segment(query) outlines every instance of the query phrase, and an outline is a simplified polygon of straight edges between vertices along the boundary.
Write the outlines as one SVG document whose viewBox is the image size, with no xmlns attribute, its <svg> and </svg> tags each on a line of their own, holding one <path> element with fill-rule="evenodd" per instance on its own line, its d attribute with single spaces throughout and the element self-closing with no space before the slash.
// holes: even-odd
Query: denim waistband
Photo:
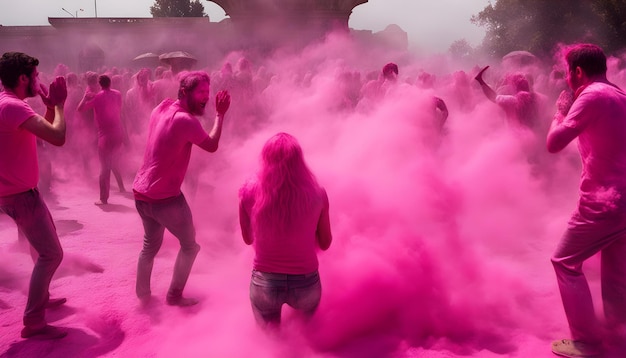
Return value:
<svg viewBox="0 0 626 358">
<path fill-rule="evenodd" d="M 255 273 L 260 275 L 265 278 L 269 279 L 278 280 L 283 280 L 296 279 L 300 280 L 314 277 L 319 276 L 319 272 L 317 270 L 311 273 L 305 274 L 295 274 L 273 273 L 254 270 L 252 272 L 253 276 Z"/>
</svg>

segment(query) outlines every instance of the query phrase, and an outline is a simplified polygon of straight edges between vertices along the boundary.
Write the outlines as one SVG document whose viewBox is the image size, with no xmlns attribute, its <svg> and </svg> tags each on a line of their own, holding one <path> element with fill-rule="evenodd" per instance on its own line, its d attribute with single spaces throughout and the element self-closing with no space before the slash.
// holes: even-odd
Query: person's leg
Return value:
<svg viewBox="0 0 626 358">
<path fill-rule="evenodd" d="M 111 170 L 113 173 L 117 183 L 120 192 L 125 192 L 125 189 L 122 176 L 120 170 L 120 160 L 122 143 L 120 138 L 113 151 L 111 162 Z"/>
<path fill-rule="evenodd" d="M 104 139 L 100 139 L 98 145 L 98 152 L 100 163 L 101 168 L 100 169 L 99 181 L 100 195 L 100 201 L 95 204 L 107 204 L 108 202 L 110 187 L 110 180 L 111 168 L 112 154 L 110 148 L 107 147 L 107 143 Z"/>
<path fill-rule="evenodd" d="M 33 190 L 16 197 L 12 212 L 6 211 L 15 221 L 18 227 L 25 236 L 37 255 L 29 286 L 28 298 L 23 321 L 25 329 L 22 333 L 23 337 L 28 337 L 39 334 L 46 329 L 45 310 L 49 297 L 49 288 L 52 278 L 63 258 L 63 251 L 57 235 L 55 226 L 49 211 L 37 190 Z M 51 338 L 61 338 L 56 336 Z"/>
<path fill-rule="evenodd" d="M 316 311 L 321 299 L 321 284 L 318 272 L 305 275 L 290 275 L 289 284 L 288 294 L 286 303 L 290 306 L 304 314 L 305 317 L 311 317 Z"/>
<path fill-rule="evenodd" d="M 179 241 L 180 247 L 174 267 L 173 277 L 167 295 L 167 299 L 170 304 L 183 305 L 194 304 L 198 302 L 182 302 L 182 294 L 186 284 L 196 257 L 200 249 L 195 239 L 195 229 L 193 224 L 192 213 L 183 195 L 182 194 L 172 200 L 154 207 L 154 215 Z"/>
<path fill-rule="evenodd" d="M 620 237 L 624 232 L 623 224 L 616 222 L 604 222 L 602 223 L 571 225 L 564 234 L 551 260 L 555 270 L 563 304 L 573 339 L 577 341 L 593 344 L 598 344 L 601 340 L 599 324 L 594 309 L 588 283 L 582 269 L 583 262 Z"/>
<path fill-rule="evenodd" d="M 626 325 L 626 234 L 602 250 L 601 255 L 601 279 L 602 293 L 605 317 L 609 326 L 615 328 L 622 327 L 623 330 Z"/>
<path fill-rule="evenodd" d="M 251 278 L 250 289 L 250 297 L 251 305 L 255 319 L 260 326 L 271 328 L 276 327 L 280 324 L 281 318 L 281 310 L 282 306 L 286 301 L 287 289 L 286 284 L 286 280 L 273 279 L 276 275 L 253 270 Z"/>
<path fill-rule="evenodd" d="M 152 204 L 142 201 L 136 200 L 136 208 L 141 218 L 144 229 L 144 234 L 143 247 L 139 257 L 137 268 L 136 291 L 137 296 L 141 299 L 145 299 L 149 298 L 151 294 L 150 283 L 154 260 L 162 244 L 165 227 L 152 217 Z"/>
</svg>

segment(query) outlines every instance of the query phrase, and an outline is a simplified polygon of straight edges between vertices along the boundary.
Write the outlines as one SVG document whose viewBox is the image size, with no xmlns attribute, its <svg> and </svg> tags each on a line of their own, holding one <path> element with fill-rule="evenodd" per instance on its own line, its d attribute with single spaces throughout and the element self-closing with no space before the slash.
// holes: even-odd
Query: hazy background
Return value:
<svg viewBox="0 0 626 358">
<path fill-rule="evenodd" d="M 442 52 L 447 50 L 453 41 L 464 38 L 473 46 L 480 43 L 484 35 L 484 29 L 470 23 L 470 18 L 488 5 L 489 0 L 446 0 L 430 1 L 408 0 L 370 0 L 369 2 L 358 6 L 354 9 L 349 24 L 351 28 L 379 31 L 391 24 L 396 24 L 409 34 L 410 47 L 433 52 Z M 52 1 L 26 0 L 17 1 L 9 0 L 0 0 L 0 25 L 8 26 L 23 25 L 48 25 L 47 17 L 70 17 L 70 15 L 81 17 L 94 17 L 97 6 L 97 17 L 151 17 L 149 9 L 155 0 L 135 0 L 131 1 L 117 0 L 56 0 Z M 211 21 L 221 21 L 225 16 L 223 9 L 213 2 L 201 1 Z"/>
</svg>

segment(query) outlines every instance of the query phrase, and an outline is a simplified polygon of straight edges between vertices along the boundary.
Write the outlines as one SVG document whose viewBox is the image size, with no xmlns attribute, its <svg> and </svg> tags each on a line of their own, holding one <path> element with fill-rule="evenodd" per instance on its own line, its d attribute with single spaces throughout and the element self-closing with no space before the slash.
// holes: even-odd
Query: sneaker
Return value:
<svg viewBox="0 0 626 358">
<path fill-rule="evenodd" d="M 552 342 L 552 352 L 557 355 L 565 357 L 575 358 L 596 357 L 601 354 L 601 350 L 599 345 L 595 345 L 573 340 L 567 339 L 563 339 Z"/>
<path fill-rule="evenodd" d="M 166 302 L 167 304 L 171 306 L 175 306 L 186 307 L 195 305 L 199 303 L 198 299 L 182 297 L 183 296 L 179 297 L 174 297 L 176 298 L 167 297 Z"/>
<path fill-rule="evenodd" d="M 43 340 L 51 340 L 63 338 L 69 333 L 65 330 L 54 326 L 49 325 L 45 325 L 44 327 L 38 329 L 34 329 L 29 327 L 24 327 L 21 332 L 21 338 L 29 338 Z"/>
<path fill-rule="evenodd" d="M 45 307 L 49 309 L 56 308 L 66 303 L 68 299 L 64 298 L 56 298 L 54 299 L 49 299 Z"/>
</svg>

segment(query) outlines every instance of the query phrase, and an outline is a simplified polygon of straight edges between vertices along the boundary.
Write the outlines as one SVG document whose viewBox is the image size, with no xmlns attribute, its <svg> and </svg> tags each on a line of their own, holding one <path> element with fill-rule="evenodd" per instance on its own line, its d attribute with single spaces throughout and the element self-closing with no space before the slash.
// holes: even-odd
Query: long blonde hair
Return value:
<svg viewBox="0 0 626 358">
<path fill-rule="evenodd" d="M 252 211 L 252 224 L 255 231 L 263 227 L 266 234 L 278 234 L 287 232 L 296 219 L 307 213 L 318 198 L 320 193 L 320 187 L 314 175 L 305 163 L 302 150 L 297 140 L 292 135 L 281 132 L 270 138 L 264 145 L 261 155 L 261 166 L 256 179 L 255 201 Z M 264 225 L 257 225 L 260 221 Z"/>
</svg>

